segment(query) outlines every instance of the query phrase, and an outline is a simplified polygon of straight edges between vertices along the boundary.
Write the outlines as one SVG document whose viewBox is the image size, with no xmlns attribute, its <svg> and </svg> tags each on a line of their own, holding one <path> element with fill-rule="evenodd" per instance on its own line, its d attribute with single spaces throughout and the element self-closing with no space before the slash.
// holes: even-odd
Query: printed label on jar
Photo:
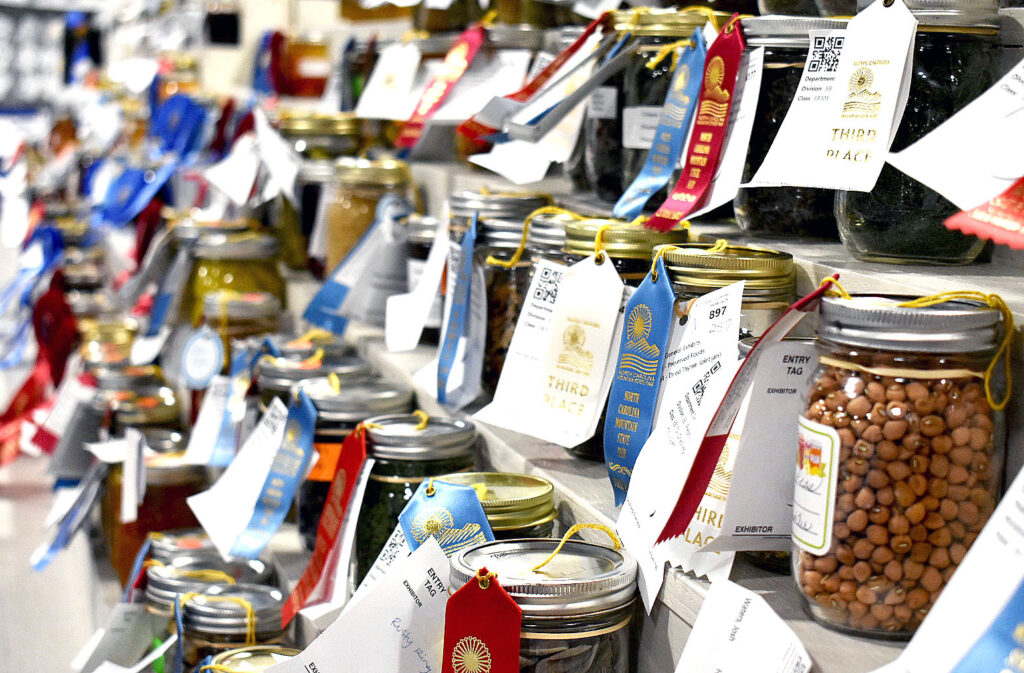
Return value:
<svg viewBox="0 0 1024 673">
<path fill-rule="evenodd" d="M 588 101 L 587 110 L 587 117 L 590 119 L 615 119 L 617 116 L 617 88 L 606 86 L 596 88 L 591 95 Z"/>
<path fill-rule="evenodd" d="M 837 432 L 834 428 L 800 417 L 798 431 L 798 452 L 795 476 L 793 506 L 793 526 L 792 537 L 795 544 L 809 553 L 820 555 L 828 550 L 831 542 L 840 449 L 840 441 Z"/>
<path fill-rule="evenodd" d="M 650 149 L 657 129 L 661 111 L 661 106 L 636 106 L 623 108 L 623 133 L 622 144 L 624 148 L 646 150 Z"/>
</svg>

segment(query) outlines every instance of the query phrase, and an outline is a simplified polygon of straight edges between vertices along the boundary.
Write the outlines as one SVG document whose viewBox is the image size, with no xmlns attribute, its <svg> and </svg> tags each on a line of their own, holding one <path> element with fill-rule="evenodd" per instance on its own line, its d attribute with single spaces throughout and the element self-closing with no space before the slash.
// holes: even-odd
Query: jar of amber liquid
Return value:
<svg viewBox="0 0 1024 673">
<path fill-rule="evenodd" d="M 329 41 L 323 33 L 309 32 L 290 37 L 286 45 L 284 61 L 287 86 L 287 93 L 292 96 L 303 97 L 319 97 L 323 95 L 331 69 L 331 60 L 329 48 Z"/>
</svg>

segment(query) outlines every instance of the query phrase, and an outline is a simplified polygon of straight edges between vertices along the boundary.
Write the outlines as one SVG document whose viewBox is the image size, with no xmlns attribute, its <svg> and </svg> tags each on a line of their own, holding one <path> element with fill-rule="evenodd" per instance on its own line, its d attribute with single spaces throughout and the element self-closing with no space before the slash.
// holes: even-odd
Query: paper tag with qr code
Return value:
<svg viewBox="0 0 1024 673">
<path fill-rule="evenodd" d="M 913 53 L 917 22 L 902 0 L 895 0 L 887 7 L 882 0 L 877 0 L 853 19 L 845 30 L 811 31 L 811 45 L 798 89 L 781 128 L 766 157 L 748 186 L 797 186 L 869 192 L 875 185 L 905 108 L 913 66 Z"/>
</svg>

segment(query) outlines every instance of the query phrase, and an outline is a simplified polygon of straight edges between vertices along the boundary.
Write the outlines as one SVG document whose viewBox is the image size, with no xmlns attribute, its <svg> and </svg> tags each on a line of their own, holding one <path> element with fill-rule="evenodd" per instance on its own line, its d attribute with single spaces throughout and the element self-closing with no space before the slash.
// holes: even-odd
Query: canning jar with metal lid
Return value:
<svg viewBox="0 0 1024 673">
<path fill-rule="evenodd" d="M 847 20 L 788 16 L 762 16 L 742 19 L 741 25 L 749 48 L 765 47 L 763 80 L 743 176 L 744 183 L 749 181 L 762 163 L 778 132 L 794 98 L 802 75 L 810 43 L 809 30 L 845 29 Z M 787 186 L 744 188 L 739 189 L 733 203 L 736 219 L 742 228 L 757 233 L 838 238 L 834 212 L 835 191 L 826 189 Z"/>
<path fill-rule="evenodd" d="M 326 269 L 329 273 L 347 256 L 373 222 L 378 201 L 386 194 L 396 194 L 407 197 L 411 194 L 413 182 L 409 166 L 405 162 L 387 159 L 375 160 L 345 158 L 334 163 L 334 173 L 331 184 L 326 187 L 330 192 L 325 202 L 327 210 L 325 215 L 326 229 Z"/>
<path fill-rule="evenodd" d="M 423 273 L 430 250 L 433 246 L 439 220 L 436 218 L 412 213 L 405 221 L 408 248 L 407 273 L 408 291 L 412 291 L 418 284 Z M 443 319 L 443 298 L 439 288 L 434 297 L 424 327 L 421 340 L 428 343 L 437 343 Z"/>
<path fill-rule="evenodd" d="M 475 578 L 478 570 L 485 567 L 496 575 L 503 588 L 522 610 L 519 671 L 523 673 L 563 670 L 578 673 L 626 673 L 633 669 L 632 662 L 637 567 L 635 561 L 621 551 L 570 539 L 540 571 L 532 570 L 553 553 L 560 542 L 555 539 L 496 541 L 458 552 L 451 559 L 450 591 L 454 591 Z"/>
<path fill-rule="evenodd" d="M 356 356 L 340 356 L 328 363 L 312 358 L 283 357 L 263 356 L 257 363 L 255 371 L 255 380 L 258 387 L 262 405 L 269 405 L 273 397 L 278 397 L 287 405 L 291 399 L 292 387 L 302 380 L 323 377 L 332 372 L 341 379 L 343 383 L 353 380 L 365 379 L 372 375 L 372 370 L 367 362 Z"/>
<path fill-rule="evenodd" d="M 203 302 L 203 323 L 220 335 L 224 348 L 224 371 L 230 367 L 232 341 L 236 339 L 244 339 L 277 331 L 282 310 L 281 302 L 272 294 L 265 292 L 253 292 L 241 293 L 231 290 L 216 290 L 205 295 Z"/>
<path fill-rule="evenodd" d="M 286 301 L 285 285 L 278 266 L 279 241 L 272 236 L 248 232 L 239 234 L 202 233 L 192 247 L 194 262 L 179 308 L 180 321 L 196 327 L 200 324 L 203 314 L 205 295 L 218 290 L 232 290 L 239 293 L 266 292 L 272 295 L 285 305 Z"/>
<path fill-rule="evenodd" d="M 533 216 L 530 220 L 529 229 L 527 233 L 526 250 L 532 263 L 536 264 L 540 259 L 564 264 L 563 253 L 566 236 L 565 230 L 567 225 L 579 219 L 576 215 L 569 213 L 541 213 Z"/>
<path fill-rule="evenodd" d="M 96 367 L 89 370 L 96 380 L 98 389 L 105 391 L 130 391 L 161 386 L 166 384 L 161 367 L 154 365 L 130 365 L 122 367 Z"/>
<path fill-rule="evenodd" d="M 152 531 L 149 536 L 151 543 L 149 554 L 151 558 L 164 564 L 168 564 L 175 558 L 186 555 L 208 555 L 217 553 L 215 547 L 206 532 L 201 528 L 185 528 L 187 529 Z"/>
<path fill-rule="evenodd" d="M 104 268 L 98 264 L 85 262 L 78 264 L 65 264 L 62 269 L 62 283 L 65 291 L 77 290 L 88 291 L 95 291 L 104 287 L 107 278 L 107 274 Z"/>
<path fill-rule="evenodd" d="M 691 243 L 676 249 L 668 249 L 662 257 L 678 300 L 684 304 L 698 297 L 741 280 L 744 284 L 739 337 L 761 336 L 785 311 L 795 299 L 796 272 L 792 254 L 752 246 Z"/>
<path fill-rule="evenodd" d="M 536 0 L 497 0 L 496 4 L 491 8 L 497 11 L 497 19 L 500 24 L 523 25 L 529 25 L 534 27 L 549 28 L 557 25 L 554 5 Z"/>
<path fill-rule="evenodd" d="M 96 320 L 108 317 L 117 312 L 117 306 L 112 291 L 105 289 L 93 291 L 70 290 L 66 293 L 65 297 L 71 311 L 78 320 L 85 319 L 91 319 Z"/>
<path fill-rule="evenodd" d="M 286 91 L 280 92 L 299 97 L 322 97 L 331 69 L 330 43 L 326 35 L 315 30 L 288 37 L 284 57 L 284 75 Z"/>
<path fill-rule="evenodd" d="M 923 299 L 886 295 L 825 296 L 819 305 L 818 362 L 799 422 L 799 446 L 793 520 L 793 574 L 812 618 L 830 627 L 865 635 L 908 637 L 920 625 L 992 513 L 999 493 L 1005 449 L 1003 411 L 1007 398 L 996 361 L 1007 354 L 1007 333 L 1013 331 L 1008 309 L 941 295 Z"/>
<path fill-rule="evenodd" d="M 174 600 L 180 595 L 192 592 L 200 592 L 211 585 L 228 582 L 251 584 L 268 584 L 272 577 L 272 568 L 262 560 L 234 559 L 226 562 L 215 552 L 190 554 L 175 557 L 165 565 L 155 564 L 146 569 L 147 584 L 145 592 L 148 612 L 162 616 L 173 617 Z"/>
<path fill-rule="evenodd" d="M 354 571 L 356 583 L 360 582 L 371 567 L 398 523 L 398 517 L 421 483 L 428 478 L 472 469 L 475 463 L 477 436 L 476 427 L 468 421 L 430 417 L 424 422 L 420 415 L 405 414 L 367 418 L 367 451 L 374 462 L 367 484 L 357 522 Z"/>
<path fill-rule="evenodd" d="M 78 350 L 87 366 L 116 365 L 129 363 L 132 345 L 138 330 L 138 323 L 134 319 L 116 316 L 101 316 L 93 319 L 83 319 L 76 322 L 81 344 Z"/>
<path fill-rule="evenodd" d="M 337 112 L 333 113 L 305 110 L 282 111 L 278 123 L 278 127 L 281 133 L 304 159 L 327 160 L 356 156 L 361 150 L 364 121 L 350 112 Z"/>
<path fill-rule="evenodd" d="M 161 428 L 178 431 L 181 427 L 181 411 L 176 395 L 169 386 L 146 387 L 120 391 L 111 402 L 111 434 L 116 437 L 122 436 L 127 428 L 135 428 L 141 430 L 147 428 Z"/>
<path fill-rule="evenodd" d="M 557 513 L 553 501 L 554 487 L 547 479 L 531 475 L 497 472 L 471 472 L 443 475 L 437 480 L 460 485 L 472 486 L 476 491 L 495 538 L 502 540 L 521 538 L 551 538 Z"/>
<path fill-rule="evenodd" d="M 680 228 L 665 232 L 649 229 L 641 224 L 606 218 L 588 218 L 566 223 L 565 228 L 564 260 L 570 265 L 594 254 L 597 232 L 606 225 L 610 226 L 602 233 L 602 251 L 613 264 L 624 283 L 635 288 L 639 285 L 650 270 L 652 252 L 658 245 L 681 245 L 689 241 L 689 230 Z"/>
<path fill-rule="evenodd" d="M 199 592 L 190 595 L 185 599 L 181 609 L 184 632 L 184 665 L 196 666 L 205 658 L 245 646 L 281 644 L 285 637 L 281 621 L 281 613 L 286 595 L 276 587 L 259 584 L 225 584 L 213 584 Z"/>
<path fill-rule="evenodd" d="M 229 670 L 241 673 L 260 673 L 281 662 L 301 654 L 299 650 L 286 647 L 271 645 L 263 645 L 235 649 L 219 653 L 212 658 L 211 665 L 223 668 L 213 670 Z"/>
<path fill-rule="evenodd" d="M 283 357 L 290 359 L 305 359 L 315 354 L 317 350 L 322 350 L 324 362 L 329 363 L 337 361 L 344 363 L 346 358 L 355 356 L 356 351 L 353 346 L 347 343 L 342 335 L 338 335 L 325 330 L 315 329 L 307 333 L 299 335 L 295 335 L 279 333 L 267 337 L 281 353 Z"/>
<path fill-rule="evenodd" d="M 934 129 L 989 88 L 995 82 L 1000 51 L 998 0 L 908 0 L 907 5 L 918 21 L 918 30 L 914 44 L 914 69 L 905 110 L 890 151 L 901 151 Z M 974 261 L 985 246 L 985 240 L 946 228 L 943 221 L 961 210 L 941 195 L 888 164 L 882 168 L 874 188 L 869 192 L 837 191 L 835 209 L 841 239 L 849 252 L 861 260 L 903 263 L 963 264 Z"/>
<path fill-rule="evenodd" d="M 309 395 L 317 411 L 313 445 L 319 456 L 316 464 L 300 486 L 297 495 L 298 527 L 307 549 L 314 550 L 319 523 L 336 470 L 344 439 L 363 421 L 374 416 L 411 412 L 414 407 L 414 394 L 410 389 L 379 379 L 347 381 L 335 388 L 327 377 L 304 381 L 298 385 Z"/>
</svg>

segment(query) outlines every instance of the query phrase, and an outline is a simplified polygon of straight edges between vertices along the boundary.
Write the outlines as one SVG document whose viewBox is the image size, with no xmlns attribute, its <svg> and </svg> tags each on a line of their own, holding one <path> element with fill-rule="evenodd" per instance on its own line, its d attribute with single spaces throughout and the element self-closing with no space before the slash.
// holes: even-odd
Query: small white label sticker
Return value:
<svg viewBox="0 0 1024 673">
<path fill-rule="evenodd" d="M 589 98 L 587 106 L 587 117 L 590 119 L 615 119 L 617 116 L 617 89 L 613 87 L 597 87 Z"/>
<path fill-rule="evenodd" d="M 828 551 L 831 542 L 838 473 L 838 463 L 840 451 L 840 440 L 834 428 L 800 417 L 798 432 L 798 454 L 794 485 L 792 538 L 795 544 L 809 553 L 820 555 Z"/>
<path fill-rule="evenodd" d="M 661 111 L 661 107 L 657 106 L 637 106 L 623 108 L 622 142 L 623 148 L 647 150 L 651 147 L 656 132 Z"/>
<path fill-rule="evenodd" d="M 182 358 L 182 374 L 187 387 L 194 389 L 205 389 L 216 375 L 220 372 L 224 364 L 224 345 L 219 335 L 207 326 L 204 325 L 189 338 L 184 347 Z"/>
</svg>

